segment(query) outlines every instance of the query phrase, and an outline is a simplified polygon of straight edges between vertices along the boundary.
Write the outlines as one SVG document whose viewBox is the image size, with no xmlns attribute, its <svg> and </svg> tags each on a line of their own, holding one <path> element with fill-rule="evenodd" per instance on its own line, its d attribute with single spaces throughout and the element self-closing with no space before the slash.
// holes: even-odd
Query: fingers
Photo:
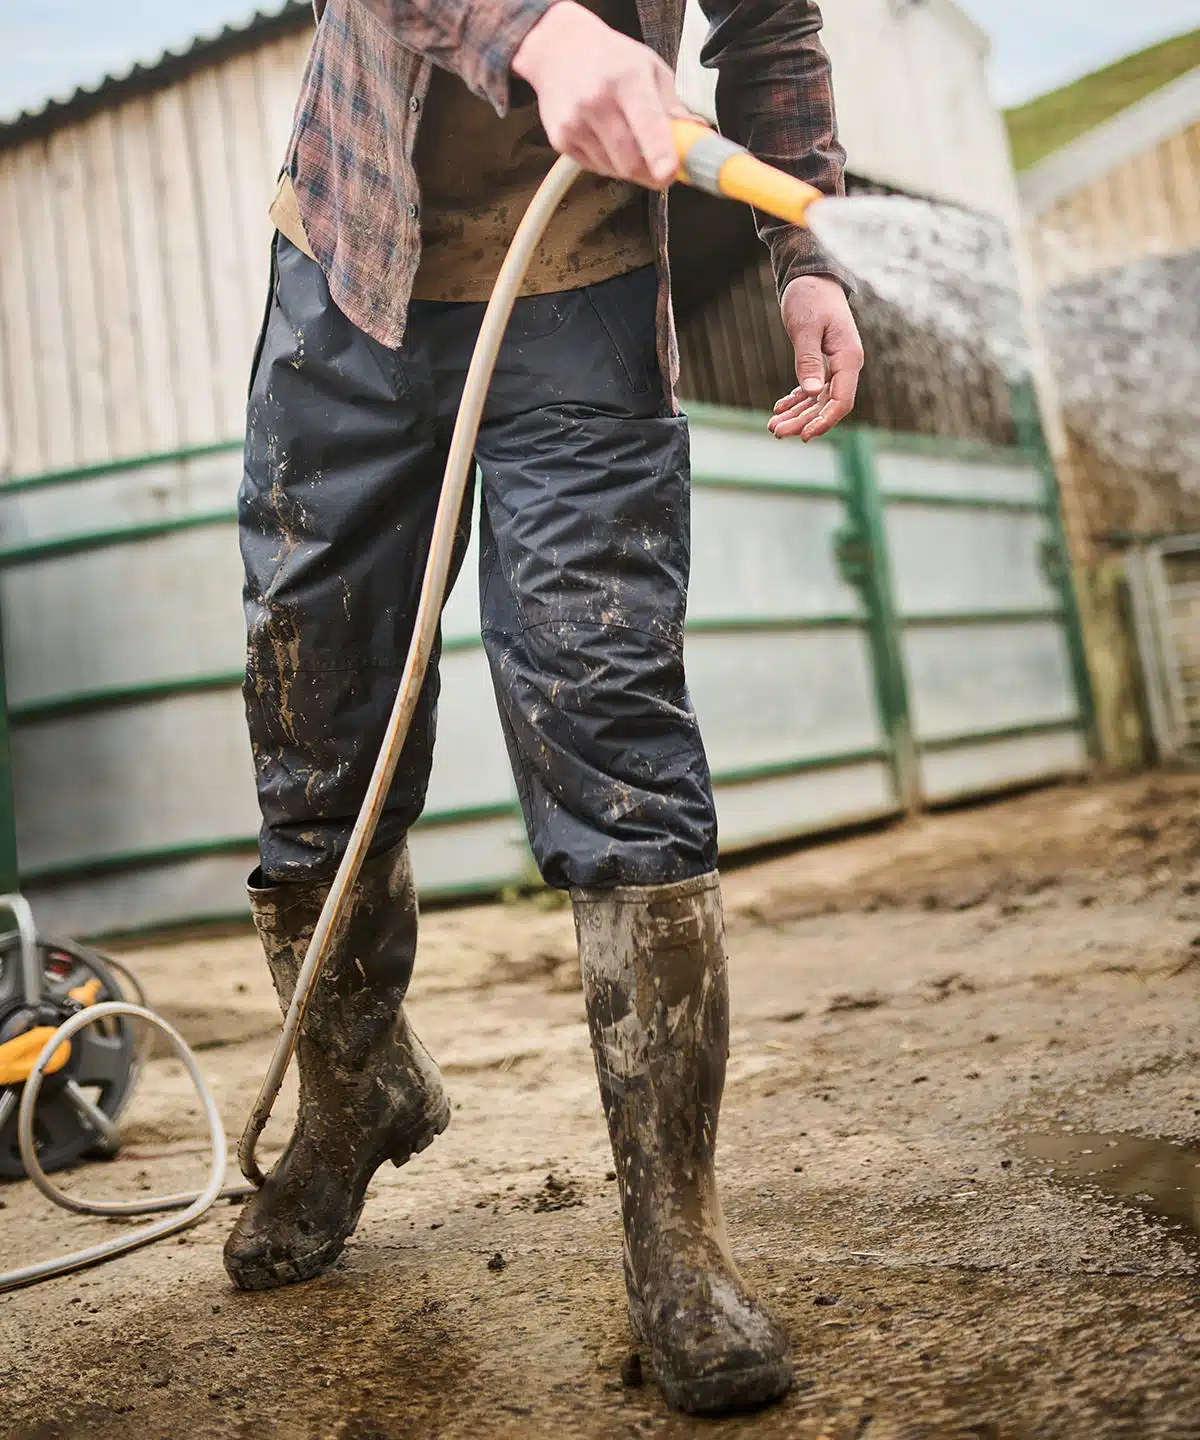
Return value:
<svg viewBox="0 0 1200 1440">
<path fill-rule="evenodd" d="M 798 406 L 807 406 L 818 400 L 826 389 L 825 383 L 818 382 L 817 387 L 797 385 L 794 389 L 775 403 L 774 414 L 777 416 Z"/>
<path fill-rule="evenodd" d="M 856 342 L 834 352 L 830 359 L 830 381 L 827 398 L 816 415 L 812 417 L 800 432 L 802 440 L 809 441 L 827 433 L 851 412 L 854 406 L 863 358 L 861 347 Z"/>
<path fill-rule="evenodd" d="M 803 383 L 775 403 L 774 412 L 768 421 L 768 429 L 777 439 L 797 435 L 806 442 L 826 434 L 852 411 L 856 398 L 858 379 L 862 363 L 861 350 L 854 346 L 848 346 L 830 356 L 830 381 L 814 394 Z"/>
<path fill-rule="evenodd" d="M 640 141 L 636 121 L 621 110 L 606 118 L 604 125 L 596 127 L 588 138 L 588 152 L 597 159 L 586 167 L 596 173 L 632 182 L 650 188 L 656 188 L 655 178 L 646 158 L 643 145 Z"/>
<path fill-rule="evenodd" d="M 669 119 L 675 108 L 682 108 L 675 93 L 673 75 L 653 56 L 654 65 L 632 77 L 630 83 L 614 95 L 619 110 L 610 119 L 612 139 L 606 134 L 602 137 L 611 156 L 618 164 L 610 173 L 654 189 L 663 189 L 674 179 L 679 167 L 678 155 Z M 615 152 L 613 141 L 620 140 L 620 150 Z"/>
<path fill-rule="evenodd" d="M 614 94 L 604 104 L 577 113 L 549 136 L 554 147 L 591 172 L 635 183 L 651 189 L 662 189 L 671 183 L 678 169 L 677 153 L 667 113 L 650 84 L 639 84 L 620 94 Z"/>
<path fill-rule="evenodd" d="M 786 438 L 802 434 L 821 412 L 827 402 L 828 396 L 825 390 L 813 396 L 784 397 L 777 403 L 775 413 L 768 419 L 768 430 L 777 438 Z"/>
</svg>

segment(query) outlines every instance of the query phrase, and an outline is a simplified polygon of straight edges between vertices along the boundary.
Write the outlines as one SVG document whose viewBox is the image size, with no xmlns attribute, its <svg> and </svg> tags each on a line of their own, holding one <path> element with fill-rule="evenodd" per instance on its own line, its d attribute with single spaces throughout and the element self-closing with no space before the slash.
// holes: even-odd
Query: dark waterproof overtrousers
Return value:
<svg viewBox="0 0 1200 1440">
<path fill-rule="evenodd" d="M 476 448 L 481 481 L 480 598 L 482 632 L 530 843 L 545 880 L 561 888 L 659 884 L 704 875 L 716 866 L 716 828 L 708 768 L 684 679 L 682 647 L 689 565 L 689 476 L 686 420 L 666 408 L 655 351 L 655 273 L 649 268 L 592 287 L 518 300 L 499 358 Z M 410 640 L 449 441 L 483 305 L 415 301 L 403 347 L 389 350 L 360 331 L 333 305 L 320 267 L 279 235 L 268 311 L 252 376 L 244 476 L 238 502 L 249 644 L 245 692 L 262 815 L 261 860 L 266 882 L 328 880 L 341 856 L 383 736 Z M 439 684 L 436 652 L 372 851 L 396 847 L 422 811 L 431 765 Z M 460 529 L 456 571 L 468 538 L 469 504 Z"/>
</svg>

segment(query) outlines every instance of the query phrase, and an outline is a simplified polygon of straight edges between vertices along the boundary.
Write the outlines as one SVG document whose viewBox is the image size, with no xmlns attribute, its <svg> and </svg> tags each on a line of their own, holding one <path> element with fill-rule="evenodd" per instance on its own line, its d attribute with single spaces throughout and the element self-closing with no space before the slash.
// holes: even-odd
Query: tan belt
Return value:
<svg viewBox="0 0 1200 1440">
<path fill-rule="evenodd" d="M 305 231 L 294 189 L 289 176 L 285 172 L 279 182 L 276 193 L 269 210 L 269 216 L 278 231 L 298 249 L 311 259 L 316 260 Z"/>
</svg>

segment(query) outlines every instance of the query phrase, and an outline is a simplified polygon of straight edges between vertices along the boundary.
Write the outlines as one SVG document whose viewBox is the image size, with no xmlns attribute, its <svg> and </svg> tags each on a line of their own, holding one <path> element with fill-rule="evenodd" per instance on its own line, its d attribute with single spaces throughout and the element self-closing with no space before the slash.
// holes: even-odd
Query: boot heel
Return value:
<svg viewBox="0 0 1200 1440">
<path fill-rule="evenodd" d="M 415 1155 L 421 1153 L 432 1145 L 433 1141 L 449 1127 L 451 1116 L 450 1101 L 443 1093 L 436 1103 L 422 1117 L 422 1124 L 410 1130 L 397 1142 L 387 1157 L 396 1168 L 400 1168 Z"/>
</svg>

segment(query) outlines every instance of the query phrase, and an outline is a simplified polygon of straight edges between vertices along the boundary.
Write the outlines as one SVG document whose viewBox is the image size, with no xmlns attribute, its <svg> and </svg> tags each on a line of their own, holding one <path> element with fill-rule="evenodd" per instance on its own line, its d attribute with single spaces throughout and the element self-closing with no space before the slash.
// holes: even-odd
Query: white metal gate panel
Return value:
<svg viewBox="0 0 1200 1440">
<path fill-rule="evenodd" d="M 1125 558 L 1151 724 L 1160 756 L 1165 759 L 1195 759 L 1200 753 L 1200 535 L 1182 535 L 1139 546 Z"/>
<path fill-rule="evenodd" d="M 1087 731 L 1070 650 L 1070 624 L 1061 579 L 1066 565 L 1058 541 L 1052 498 L 1038 464 L 979 446 L 880 436 L 873 446 L 873 467 L 894 623 L 897 630 L 920 799 L 936 803 L 1082 769 L 1088 761 Z"/>
</svg>

